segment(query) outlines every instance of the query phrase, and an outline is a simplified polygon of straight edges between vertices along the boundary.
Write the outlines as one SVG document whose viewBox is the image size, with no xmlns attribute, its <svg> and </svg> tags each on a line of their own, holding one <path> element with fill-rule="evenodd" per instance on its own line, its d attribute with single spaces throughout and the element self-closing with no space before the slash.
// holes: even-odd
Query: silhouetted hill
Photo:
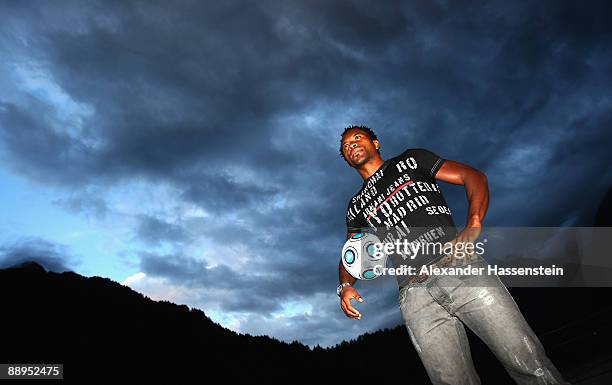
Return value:
<svg viewBox="0 0 612 385">
<path fill-rule="evenodd" d="M 259 383 L 276 380 L 292 383 L 338 383 L 337 374 L 345 374 L 344 380 L 353 383 L 405 381 L 415 384 L 429 384 L 427 376 L 403 326 L 364 335 L 330 349 L 317 348 L 313 350 L 296 342 L 289 344 L 271 338 L 237 334 L 214 323 L 201 311 L 163 301 L 154 301 L 124 286 L 105 278 L 95 277 L 87 278 L 71 272 L 60 273 L 47 272 L 42 266 L 31 263 L 0 271 L 0 289 L 3 308 L 3 340 L 0 361 L 7 363 L 65 363 L 65 378 L 101 378 L 118 379 L 126 376 L 149 378 L 190 376 L 205 379 L 218 375 L 229 383 Z M 601 360 L 609 360 L 612 335 L 607 324 L 612 314 L 609 289 L 567 288 L 513 288 L 511 292 L 546 348 L 550 356 L 564 374 L 577 378 L 591 376 L 595 371 L 587 367 Z M 470 333 L 473 356 L 484 384 L 512 383 L 488 348 Z"/>
<path fill-rule="evenodd" d="M 292 366 L 308 369 L 310 349 L 302 344 L 287 344 L 271 338 L 237 334 L 214 323 L 201 311 L 163 301 L 153 301 L 129 288 L 105 278 L 95 277 L 87 278 L 71 272 L 60 273 L 47 272 L 40 266 L 31 263 L 18 268 L 0 270 L 0 288 L 3 307 L 3 330 L 6 334 L 2 341 L 2 362 L 46 362 L 65 363 L 65 376 L 82 378 L 106 376 L 119 378 L 126 373 L 136 376 L 153 377 L 186 373 L 204 378 L 210 377 L 209 371 L 221 374 L 231 382 L 250 383 L 259 382 L 276 377 L 289 378 L 291 366 L 277 364 L 290 355 L 297 361 Z"/>
</svg>

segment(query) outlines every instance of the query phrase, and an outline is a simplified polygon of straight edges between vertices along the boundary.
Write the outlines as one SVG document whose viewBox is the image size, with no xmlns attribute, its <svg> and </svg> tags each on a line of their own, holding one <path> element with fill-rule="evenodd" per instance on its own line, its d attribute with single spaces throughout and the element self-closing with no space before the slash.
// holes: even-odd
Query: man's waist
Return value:
<svg viewBox="0 0 612 385">
<path fill-rule="evenodd" d="M 452 266 L 453 258 L 453 254 L 448 254 L 430 263 L 425 264 L 421 265 L 417 271 L 417 274 L 410 276 L 406 281 L 407 284 L 415 283 L 419 283 L 425 281 L 429 276 L 428 272 L 434 271 L 433 275 L 435 275 L 435 268 L 447 268 Z M 464 267 L 473 263 L 479 260 L 478 254 L 474 253 L 473 254 L 467 255 L 460 257 L 454 257 L 457 261 L 457 267 Z"/>
<path fill-rule="evenodd" d="M 450 255 L 445 255 L 431 262 L 424 264 L 419 267 L 417 274 L 413 275 L 408 278 L 407 283 L 419 283 L 424 281 L 430 276 L 426 273 L 432 268 L 441 268 L 451 266 L 452 262 L 452 255 L 448 254 Z"/>
</svg>

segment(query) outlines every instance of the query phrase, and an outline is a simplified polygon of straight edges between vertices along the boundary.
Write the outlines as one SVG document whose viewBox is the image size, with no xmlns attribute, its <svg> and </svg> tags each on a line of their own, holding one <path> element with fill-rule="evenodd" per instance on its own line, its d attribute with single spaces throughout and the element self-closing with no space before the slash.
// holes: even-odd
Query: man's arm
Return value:
<svg viewBox="0 0 612 385">
<path fill-rule="evenodd" d="M 468 165 L 450 160 L 445 160 L 443 164 L 435 175 L 436 179 L 453 184 L 465 186 L 467 198 L 469 203 L 468 216 L 465 229 L 458 235 L 457 240 L 461 242 L 472 242 L 476 240 L 480 234 L 482 223 L 487 211 L 489 202 L 489 196 L 488 181 L 486 175 L 482 172 Z"/>
<path fill-rule="evenodd" d="M 446 160 L 436 174 L 435 178 L 442 181 L 457 185 L 465 185 L 466 193 L 469 204 L 467 223 L 475 221 L 481 224 L 488 208 L 489 198 L 488 181 L 486 175 L 482 172 L 468 165 L 450 160 Z"/>
<path fill-rule="evenodd" d="M 340 284 L 344 283 L 348 283 L 352 286 L 355 283 L 356 279 L 349 274 L 344 267 L 341 260 L 340 259 L 339 266 L 339 280 Z"/>
</svg>

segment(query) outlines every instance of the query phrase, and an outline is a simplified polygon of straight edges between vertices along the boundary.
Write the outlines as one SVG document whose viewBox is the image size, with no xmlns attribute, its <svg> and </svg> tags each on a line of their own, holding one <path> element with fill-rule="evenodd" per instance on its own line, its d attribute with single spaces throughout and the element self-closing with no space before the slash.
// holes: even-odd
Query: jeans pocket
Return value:
<svg viewBox="0 0 612 385">
<path fill-rule="evenodd" d="M 398 296 L 398 303 L 401 308 L 401 306 L 404 300 L 405 296 L 406 288 L 404 287 L 400 289 Z"/>
<path fill-rule="evenodd" d="M 403 308 L 408 301 L 408 297 L 413 287 L 409 285 L 402 287 L 399 292 L 398 304 L 401 310 Z"/>
</svg>

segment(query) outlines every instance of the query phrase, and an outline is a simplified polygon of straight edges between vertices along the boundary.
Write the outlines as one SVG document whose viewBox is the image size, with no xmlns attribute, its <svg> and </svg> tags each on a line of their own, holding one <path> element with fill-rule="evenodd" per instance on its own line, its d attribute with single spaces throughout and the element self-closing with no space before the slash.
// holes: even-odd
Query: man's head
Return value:
<svg viewBox="0 0 612 385">
<path fill-rule="evenodd" d="M 379 155 L 380 144 L 376 135 L 373 130 L 365 126 L 350 126 L 345 128 L 343 133 L 341 134 L 340 155 L 351 167 L 358 168 L 371 160 L 375 157 Z"/>
</svg>

